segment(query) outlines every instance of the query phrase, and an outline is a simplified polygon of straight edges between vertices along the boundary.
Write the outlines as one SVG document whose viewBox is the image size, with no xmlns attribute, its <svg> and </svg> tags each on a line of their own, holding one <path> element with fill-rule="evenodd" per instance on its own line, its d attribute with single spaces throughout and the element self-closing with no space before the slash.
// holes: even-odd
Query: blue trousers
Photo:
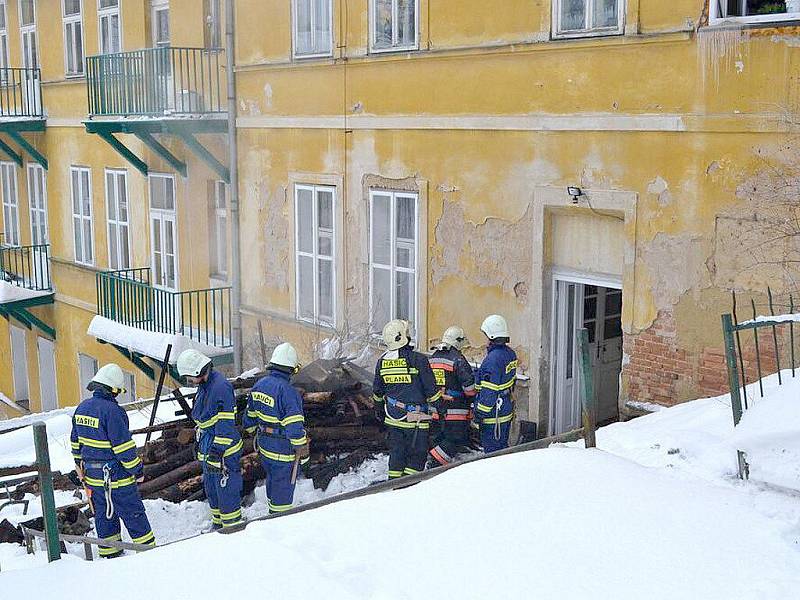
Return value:
<svg viewBox="0 0 800 600">
<path fill-rule="evenodd" d="M 113 506 L 113 513 L 110 519 L 106 517 L 108 505 L 104 488 L 90 485 L 92 503 L 95 514 L 95 528 L 98 537 L 112 541 L 121 541 L 121 531 L 120 520 L 124 523 L 132 541 L 139 544 L 155 545 L 155 538 L 146 514 L 145 509 L 136 485 L 132 484 L 111 490 L 111 499 Z M 100 546 L 99 551 L 100 556 L 107 557 L 117 556 L 123 553 L 122 549 Z"/>
<path fill-rule="evenodd" d="M 266 477 L 266 490 L 269 508 L 269 513 L 283 512 L 292 508 L 294 490 L 296 485 L 291 482 L 291 475 L 293 466 L 292 462 L 277 461 L 261 456 L 261 461 Z"/>
<path fill-rule="evenodd" d="M 491 453 L 508 447 L 508 442 L 511 425 L 511 423 L 502 423 L 499 429 L 499 439 L 495 439 L 495 424 L 482 424 L 480 427 L 480 433 L 481 443 L 486 454 Z"/>
<path fill-rule="evenodd" d="M 227 470 L 227 479 L 223 488 L 223 473 L 209 471 L 207 465 L 203 465 L 203 484 L 211 511 L 212 524 L 215 528 L 235 525 L 241 522 L 242 515 L 241 508 L 242 477 L 240 467 L 241 451 L 223 459 Z"/>
</svg>

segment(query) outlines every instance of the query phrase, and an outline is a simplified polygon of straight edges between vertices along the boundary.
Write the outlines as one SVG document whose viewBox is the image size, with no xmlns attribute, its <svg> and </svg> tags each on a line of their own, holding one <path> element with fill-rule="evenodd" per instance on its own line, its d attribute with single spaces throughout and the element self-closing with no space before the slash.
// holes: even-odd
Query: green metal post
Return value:
<svg viewBox="0 0 800 600">
<path fill-rule="evenodd" d="M 588 329 L 582 328 L 577 331 L 578 339 L 579 351 L 578 355 L 581 372 L 583 387 L 582 417 L 584 429 L 585 446 L 588 448 L 596 447 L 596 416 L 593 372 L 590 357 L 589 346 Z"/>
<path fill-rule="evenodd" d="M 33 426 L 34 441 L 43 513 L 48 555 L 48 561 L 52 562 L 60 559 L 60 546 L 59 535 L 53 488 L 53 477 L 51 471 L 46 426 L 44 422 L 35 422 Z"/>
<path fill-rule="evenodd" d="M 738 370 L 736 362 L 736 357 L 733 322 L 731 314 L 724 314 L 722 317 L 722 324 L 728 374 L 732 409 L 733 413 L 734 424 L 738 425 L 743 413 L 740 392 L 740 387 Z"/>
</svg>

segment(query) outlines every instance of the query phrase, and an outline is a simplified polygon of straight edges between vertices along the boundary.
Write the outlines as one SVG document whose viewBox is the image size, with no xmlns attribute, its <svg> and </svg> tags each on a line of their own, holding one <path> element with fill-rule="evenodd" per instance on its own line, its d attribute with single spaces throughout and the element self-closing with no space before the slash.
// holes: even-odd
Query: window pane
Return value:
<svg viewBox="0 0 800 600">
<path fill-rule="evenodd" d="M 6 8 L 5 4 L 1 4 L 3 5 L 0 5 L 0 29 L 5 30 L 7 26 L 6 23 Z"/>
<path fill-rule="evenodd" d="M 615 290 L 609 290 L 606 294 L 606 302 L 605 311 L 606 315 L 616 315 L 621 313 L 622 303 L 622 296 L 621 291 Z"/>
<path fill-rule="evenodd" d="M 313 253 L 313 193 L 311 189 L 303 188 L 297 188 L 297 234 L 298 238 L 297 243 L 298 250 L 302 252 Z"/>
<path fill-rule="evenodd" d="M 129 245 L 128 225 L 119 225 L 120 251 L 119 249 L 120 254 L 119 258 L 120 262 L 119 268 L 124 268 L 122 269 L 130 268 L 130 262 L 129 258 L 130 254 Z"/>
<path fill-rule="evenodd" d="M 117 225 L 114 223 L 109 223 L 108 227 L 109 235 L 109 248 L 110 252 L 109 259 L 109 264 L 111 269 L 119 269 L 118 243 L 117 230 Z"/>
<path fill-rule="evenodd" d="M 391 318 L 391 274 L 389 270 L 385 269 L 381 269 L 373 267 L 372 284 L 372 327 L 373 331 L 380 331 L 383 327 Z"/>
<path fill-rule="evenodd" d="M 374 29 L 374 38 L 373 42 L 375 48 L 388 48 L 392 46 L 392 0 L 375 0 Z"/>
<path fill-rule="evenodd" d="M 296 0 L 296 30 L 297 46 L 296 53 L 301 54 L 313 53 L 313 44 L 310 5 L 312 0 Z"/>
<path fill-rule="evenodd" d="M 100 0 L 99 6 L 101 9 L 104 8 L 114 7 L 118 6 L 118 4 L 119 0 Z"/>
<path fill-rule="evenodd" d="M 333 229 L 333 193 L 329 190 L 318 190 L 318 226 L 321 228 L 331 230 Z"/>
<path fill-rule="evenodd" d="M 415 240 L 415 198 L 399 196 L 397 199 L 397 213 L 396 217 L 397 221 L 396 234 L 398 239 Z"/>
<path fill-rule="evenodd" d="M 618 0 L 595 0 L 594 5 L 594 9 L 593 26 L 598 28 L 607 27 L 616 27 L 618 23 Z"/>
<path fill-rule="evenodd" d="M 88 263 L 93 263 L 93 251 L 92 228 L 91 219 L 83 219 L 83 225 L 84 257 L 84 261 Z"/>
<path fill-rule="evenodd" d="M 586 2 L 589 0 L 561 0 L 561 30 L 577 30 L 586 28 L 585 18 L 586 14 Z"/>
<path fill-rule="evenodd" d="M 618 316 L 614 318 L 606 319 L 604 325 L 604 339 L 610 339 L 617 338 L 622 336 L 621 320 Z"/>
<path fill-rule="evenodd" d="M 78 215 L 80 214 L 80 200 L 79 171 L 73 169 L 71 173 L 72 184 L 71 193 L 72 191 L 73 214 Z"/>
<path fill-rule="evenodd" d="M 326 53 L 330 51 L 331 44 L 330 35 L 330 5 L 329 0 L 314 0 L 315 4 L 315 9 L 314 36 L 315 40 L 314 49 L 315 53 Z"/>
<path fill-rule="evenodd" d="M 372 258 L 373 262 L 385 265 L 391 265 L 391 196 L 382 194 L 375 194 L 373 197 L 372 208 Z"/>
<path fill-rule="evenodd" d="M 415 258 L 415 251 L 413 243 L 398 243 L 396 250 L 396 266 L 406 268 L 414 268 L 415 266 L 414 262 Z"/>
<path fill-rule="evenodd" d="M 227 192 L 226 186 L 224 182 L 216 182 L 216 193 L 215 198 L 216 208 L 221 209 L 225 209 L 227 205 L 227 200 L 226 196 Z"/>
<path fill-rule="evenodd" d="M 217 272 L 224 275 L 227 271 L 227 218 L 223 216 L 218 218 L 218 259 Z"/>
<path fill-rule="evenodd" d="M 298 299 L 299 317 L 306 319 L 314 319 L 314 287 L 313 258 L 306 256 L 298 256 Z"/>
<path fill-rule="evenodd" d="M 106 173 L 107 199 L 109 220 L 117 220 L 117 204 L 115 182 L 115 178 L 113 173 Z"/>
<path fill-rule="evenodd" d="M 398 272 L 396 274 L 397 281 L 396 290 L 396 313 L 393 318 L 405 319 L 414 322 L 415 320 L 415 305 L 414 300 L 415 296 L 414 273 Z"/>
<path fill-rule="evenodd" d="M 332 257 L 333 253 L 333 242 L 331 234 L 321 234 L 318 238 L 318 254 L 322 256 L 328 257 Z"/>
<path fill-rule="evenodd" d="M 416 41 L 416 23 L 415 14 L 416 4 L 415 0 L 398 0 L 398 16 L 399 20 L 398 27 L 398 44 L 405 46 L 413 46 Z"/>
<path fill-rule="evenodd" d="M 67 16 L 80 14 L 80 0 L 64 0 L 64 15 Z"/>
<path fill-rule="evenodd" d="M 34 0 L 20 0 L 20 17 L 21 25 L 30 25 L 34 23 Z"/>
<path fill-rule="evenodd" d="M 116 191 L 118 203 L 118 208 L 119 220 L 123 222 L 128 222 L 127 198 L 126 179 L 124 175 L 118 174 L 116 176 L 117 191 Z"/>
<path fill-rule="evenodd" d="M 84 60 L 82 42 L 82 28 L 81 23 L 77 22 L 73 24 L 74 30 L 75 56 L 74 67 L 72 72 L 77 73 L 84 73 L 83 64 Z"/>
<path fill-rule="evenodd" d="M 76 262 L 83 262 L 83 256 L 81 238 L 81 219 L 77 216 L 73 218 L 74 242 L 75 256 Z"/>
<path fill-rule="evenodd" d="M 169 210 L 175 210 L 175 204 L 174 180 L 170 177 L 163 178 L 165 204 L 165 208 Z"/>
<path fill-rule="evenodd" d="M 318 259 L 319 277 L 318 304 L 319 316 L 329 322 L 333 322 L 333 261 L 322 259 Z"/>
</svg>

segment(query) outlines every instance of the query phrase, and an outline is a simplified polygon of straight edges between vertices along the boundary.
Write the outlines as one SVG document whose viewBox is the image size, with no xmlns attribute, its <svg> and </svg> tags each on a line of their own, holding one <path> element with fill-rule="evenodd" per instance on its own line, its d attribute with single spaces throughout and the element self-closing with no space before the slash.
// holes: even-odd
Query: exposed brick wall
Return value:
<svg viewBox="0 0 800 600">
<path fill-rule="evenodd" d="M 651 327 L 635 336 L 625 336 L 624 347 L 629 360 L 623 369 L 628 381 L 628 399 L 674 406 L 688 394 L 692 397 L 717 396 L 728 392 L 728 378 L 724 348 L 708 346 L 696 354 L 692 354 L 678 346 L 676 326 L 673 313 L 661 310 Z M 775 344 L 770 327 L 759 330 L 758 337 L 761 373 L 765 376 L 777 370 Z M 754 337 L 750 330 L 739 334 L 747 383 L 757 381 L 758 375 Z M 781 368 L 789 368 L 787 333 L 778 331 L 778 351 L 782 359 Z"/>
</svg>

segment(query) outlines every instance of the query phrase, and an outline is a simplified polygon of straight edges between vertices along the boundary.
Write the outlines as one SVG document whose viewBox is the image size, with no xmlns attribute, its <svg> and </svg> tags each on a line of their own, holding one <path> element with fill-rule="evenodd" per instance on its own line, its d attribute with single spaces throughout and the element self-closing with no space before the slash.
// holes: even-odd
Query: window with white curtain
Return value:
<svg viewBox="0 0 800 600">
<path fill-rule="evenodd" d="M 0 69 L 4 70 L 10 67 L 9 58 L 7 20 L 7 5 L 6 0 L 0 0 Z M 3 71 L 0 75 L 0 81 L 7 81 L 8 77 L 8 73 Z"/>
<path fill-rule="evenodd" d="M 315 323 L 334 326 L 336 305 L 335 298 L 335 188 L 329 186 L 299 185 L 295 186 L 296 308 L 298 319 Z"/>
<path fill-rule="evenodd" d="M 418 309 L 417 283 L 418 195 L 413 193 L 395 191 L 371 190 L 370 195 L 370 284 L 371 328 L 378 333 L 390 319 L 404 319 L 416 324 Z"/>
<path fill-rule="evenodd" d="M 754 22 L 767 22 L 800 19 L 800 0 L 710 0 L 709 11 L 709 20 L 711 24 L 723 21 Z"/>
<path fill-rule="evenodd" d="M 98 0 L 99 40 L 99 49 L 101 54 L 117 53 L 121 51 L 122 47 L 122 27 L 120 13 L 119 0 Z"/>
<path fill-rule="evenodd" d="M 127 188 L 127 174 L 126 170 L 105 169 L 106 202 L 108 223 L 109 267 L 112 270 L 130 269 L 131 265 L 130 254 L 128 205 Z"/>
<path fill-rule="evenodd" d="M 2 187 L 3 220 L 4 226 L 4 234 L 3 243 L 7 245 L 16 246 L 20 245 L 19 209 L 16 171 L 16 167 L 15 163 L 9 162 L 0 162 L 0 183 Z"/>
<path fill-rule="evenodd" d="M 204 44 L 206 48 L 219 48 L 223 46 L 222 33 L 222 10 L 220 0 L 204 0 L 204 13 L 205 17 L 204 40 Z"/>
<path fill-rule="evenodd" d="M 371 37 L 370 50 L 379 52 L 386 51 L 418 49 L 418 24 L 419 20 L 418 0 L 371 0 Z"/>
<path fill-rule="evenodd" d="M 227 203 L 227 187 L 224 181 L 211 181 L 209 185 L 209 227 L 210 277 L 226 281 L 228 268 L 228 226 Z"/>
<path fill-rule="evenodd" d="M 332 0 L 293 0 L 294 8 L 294 53 L 296 57 L 309 57 L 330 56 L 332 52 Z"/>
<path fill-rule="evenodd" d="M 615 35 L 623 33 L 625 0 L 553 0 L 553 28 L 555 37 L 577 37 L 607 35 Z"/>
<path fill-rule="evenodd" d="M 90 169 L 83 167 L 70 167 L 70 173 L 74 243 L 75 261 L 81 264 L 94 265 L 93 236 L 93 216 L 91 193 L 91 178 Z"/>
<path fill-rule="evenodd" d="M 62 0 L 63 15 L 64 35 L 65 69 L 66 76 L 79 76 L 84 74 L 84 59 L 83 36 L 82 9 L 82 0 Z"/>
<path fill-rule="evenodd" d="M 48 243 L 47 202 L 45 169 L 38 163 L 29 163 L 27 166 L 27 174 L 28 194 L 30 213 L 32 240 L 32 245 L 40 245 Z"/>
</svg>

